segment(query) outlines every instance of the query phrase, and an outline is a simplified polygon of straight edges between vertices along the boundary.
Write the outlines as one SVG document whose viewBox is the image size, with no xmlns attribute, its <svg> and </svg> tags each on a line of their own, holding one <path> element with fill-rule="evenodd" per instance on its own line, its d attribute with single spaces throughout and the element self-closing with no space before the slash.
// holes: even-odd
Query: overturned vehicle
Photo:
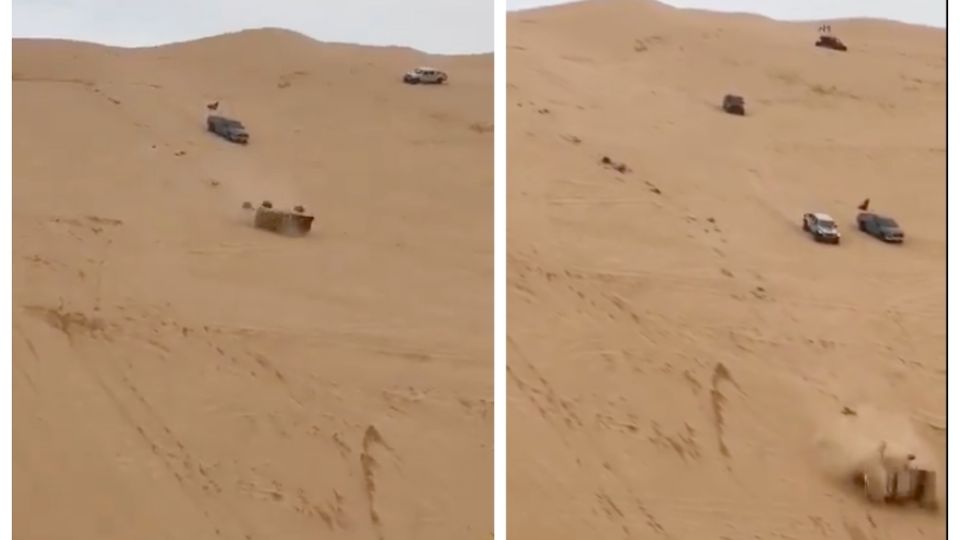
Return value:
<svg viewBox="0 0 960 540">
<path fill-rule="evenodd" d="M 249 135 L 244 125 L 240 121 L 216 115 L 211 115 L 207 117 L 207 125 L 208 131 L 217 135 L 229 141 L 241 144 L 247 144 L 249 140 Z"/>
<path fill-rule="evenodd" d="M 263 201 L 254 213 L 254 227 L 288 236 L 303 236 L 310 232 L 314 220 L 314 216 L 306 214 L 303 206 L 295 206 L 292 210 L 276 209 L 270 201 Z M 247 202 L 242 205 L 245 210 L 253 210 L 252 204 Z"/>
</svg>

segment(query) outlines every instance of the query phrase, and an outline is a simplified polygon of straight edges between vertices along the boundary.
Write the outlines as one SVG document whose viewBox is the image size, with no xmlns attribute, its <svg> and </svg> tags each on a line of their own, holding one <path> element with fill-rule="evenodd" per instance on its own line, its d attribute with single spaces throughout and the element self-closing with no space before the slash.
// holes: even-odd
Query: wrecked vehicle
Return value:
<svg viewBox="0 0 960 540">
<path fill-rule="evenodd" d="M 832 35 L 821 35 L 815 44 L 815 46 L 840 51 L 848 51 L 847 46 L 838 38 Z"/>
<path fill-rule="evenodd" d="M 232 142 L 240 144 L 247 144 L 249 139 L 249 135 L 245 127 L 240 121 L 216 115 L 211 115 L 207 117 L 207 123 L 208 131 Z"/>
<path fill-rule="evenodd" d="M 296 206 L 291 210 L 275 209 L 270 201 L 263 201 L 254 213 L 254 227 L 288 236 L 303 236 L 310 232 L 314 220 L 314 216 L 306 214 L 303 206 Z M 245 202 L 242 207 L 247 210 L 252 210 L 253 206 L 249 202 Z"/>
</svg>

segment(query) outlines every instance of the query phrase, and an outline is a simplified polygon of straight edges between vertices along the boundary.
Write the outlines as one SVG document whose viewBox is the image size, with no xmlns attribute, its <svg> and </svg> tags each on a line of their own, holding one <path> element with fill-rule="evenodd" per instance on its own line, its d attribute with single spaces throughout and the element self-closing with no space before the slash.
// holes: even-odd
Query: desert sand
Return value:
<svg viewBox="0 0 960 540">
<path fill-rule="evenodd" d="M 488 538 L 492 529 L 492 55 L 442 57 L 406 49 L 324 44 L 294 33 L 265 29 L 146 49 L 121 49 L 62 41 L 14 41 L 14 349 L 14 531 L 17 539 L 125 539 Z M 278 206 L 303 205 L 317 217 L 311 236 L 290 239 L 256 229 L 240 204 L 266 199 Z M 218 100 L 220 112 L 243 120 L 252 135 L 248 147 L 232 144 L 205 132 L 206 104 Z M 413 87 L 400 83 L 403 72 L 423 63 L 450 71 L 450 85 Z"/>
<path fill-rule="evenodd" d="M 946 514 L 872 504 L 842 475 L 881 439 L 942 472 L 945 459 L 946 350 L 945 31 L 876 20 L 829 21 L 834 31 L 850 48 L 846 54 L 814 47 L 820 22 L 784 23 L 750 15 L 681 10 L 643 0 L 607 0 L 510 13 L 508 23 L 508 327 L 508 527 L 511 540 L 607 538 L 850 540 L 944 538 Z M 905 245 L 887 245 L 856 230 L 857 205 L 868 196 L 873 210 L 891 214 L 906 229 Z M 831 213 L 844 236 L 839 246 L 817 244 L 801 230 L 801 215 L 809 210 Z M 748 116 L 725 115 L 718 107 L 726 92 L 745 96 Z M 604 156 L 626 165 L 623 173 L 601 163 Z M 855 417 L 842 416 L 843 407 L 871 413 Z"/>
</svg>

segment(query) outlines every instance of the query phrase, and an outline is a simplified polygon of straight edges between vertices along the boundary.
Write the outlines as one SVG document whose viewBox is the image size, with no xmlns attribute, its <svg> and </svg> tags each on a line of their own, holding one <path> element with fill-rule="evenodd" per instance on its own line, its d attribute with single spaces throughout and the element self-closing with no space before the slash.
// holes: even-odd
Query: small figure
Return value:
<svg viewBox="0 0 960 540">
<path fill-rule="evenodd" d="M 858 207 L 859 210 L 863 211 L 867 211 L 869 206 L 870 200 L 870 198 L 866 198 Z"/>
<path fill-rule="evenodd" d="M 219 105 L 219 101 L 218 101 L 211 103 L 207 104 L 207 109 L 213 111 L 217 110 Z"/>
<path fill-rule="evenodd" d="M 878 451 L 880 462 L 888 475 L 892 476 L 897 474 L 898 472 L 910 470 L 916 458 L 915 454 L 911 453 L 903 454 L 896 452 L 889 452 L 887 441 L 881 441 Z"/>
</svg>

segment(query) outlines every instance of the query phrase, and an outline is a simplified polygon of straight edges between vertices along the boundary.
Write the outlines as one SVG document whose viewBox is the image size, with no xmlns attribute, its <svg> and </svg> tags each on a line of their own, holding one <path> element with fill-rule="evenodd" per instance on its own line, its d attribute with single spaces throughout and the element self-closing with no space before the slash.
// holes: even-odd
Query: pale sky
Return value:
<svg viewBox="0 0 960 540">
<path fill-rule="evenodd" d="M 295 30 L 322 41 L 407 46 L 433 53 L 452 54 L 490 52 L 494 46 L 494 0 L 13 0 L 13 37 L 56 37 L 125 46 L 154 45 L 192 39 L 244 29 L 271 26 Z M 785 20 L 803 20 L 851 17 L 877 17 L 941 27 L 946 25 L 946 0 L 666 0 L 671 5 L 721 11 L 751 12 Z M 508 9 L 513 10 L 567 2 L 563 0 L 506 0 Z"/>
<path fill-rule="evenodd" d="M 664 3 L 678 7 L 720 11 L 755 13 L 782 20 L 806 20 L 860 17 L 880 18 L 946 28 L 946 0 L 665 0 Z M 507 0 L 508 10 L 515 10 L 566 3 L 566 0 Z"/>
<path fill-rule="evenodd" d="M 494 42 L 494 8 L 491 0 L 13 0 L 13 37 L 48 37 L 80 40 L 122 46 L 146 46 L 193 39 L 250 28 L 279 27 L 297 31 L 322 41 L 383 45 L 400 45 L 440 54 L 464 54 L 492 52 Z"/>
</svg>

